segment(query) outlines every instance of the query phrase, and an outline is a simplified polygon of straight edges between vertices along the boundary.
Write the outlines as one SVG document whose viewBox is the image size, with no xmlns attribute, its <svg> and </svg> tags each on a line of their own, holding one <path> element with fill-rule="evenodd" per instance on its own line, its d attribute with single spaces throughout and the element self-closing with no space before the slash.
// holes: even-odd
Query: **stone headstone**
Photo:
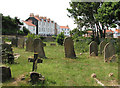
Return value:
<svg viewBox="0 0 120 88">
<path fill-rule="evenodd" d="M 107 43 L 106 41 L 102 41 L 100 44 L 99 49 L 100 47 L 100 54 L 103 54 L 104 52 L 104 48 Z"/>
<path fill-rule="evenodd" d="M 94 41 L 93 40 L 90 44 L 89 48 L 90 56 L 98 56 L 98 46 L 96 42 Z"/>
<path fill-rule="evenodd" d="M 38 57 L 43 58 L 45 58 L 45 54 L 42 41 L 40 40 L 42 39 L 35 39 L 33 43 L 34 51 L 36 53 L 38 53 Z"/>
<path fill-rule="evenodd" d="M 74 49 L 74 44 L 73 40 L 69 37 L 68 37 L 64 40 L 64 44 L 65 56 L 67 58 L 75 58 L 76 56 Z"/>
<path fill-rule="evenodd" d="M 8 80 L 12 77 L 11 74 L 11 69 L 10 68 L 5 66 L 1 66 L 0 69 L 2 72 L 0 72 L 0 76 L 2 77 L 2 82 L 4 82 Z"/>
<path fill-rule="evenodd" d="M 24 44 L 25 42 L 24 38 L 19 38 L 18 41 L 18 48 L 24 48 Z"/>
<path fill-rule="evenodd" d="M 12 38 L 12 46 L 13 46 L 17 47 L 18 45 L 18 38 Z"/>
<path fill-rule="evenodd" d="M 107 62 L 111 60 L 111 56 L 112 58 L 114 54 L 115 56 L 115 46 L 114 48 L 113 44 L 109 43 L 107 43 L 104 48 L 104 62 Z M 114 57 L 114 59 L 115 59 L 115 58 Z"/>
<path fill-rule="evenodd" d="M 34 50 L 33 44 L 34 40 L 32 38 L 28 38 L 26 42 L 26 51 L 28 51 L 33 52 Z"/>
</svg>

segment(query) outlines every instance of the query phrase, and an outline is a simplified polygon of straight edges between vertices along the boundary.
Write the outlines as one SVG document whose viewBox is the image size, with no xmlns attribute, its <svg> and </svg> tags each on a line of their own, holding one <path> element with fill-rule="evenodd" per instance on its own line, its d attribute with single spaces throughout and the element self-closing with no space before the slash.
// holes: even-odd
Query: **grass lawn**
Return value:
<svg viewBox="0 0 120 88">
<path fill-rule="evenodd" d="M 44 48 L 46 56 L 49 59 L 43 59 L 43 63 L 37 65 L 37 72 L 41 73 L 45 78 L 46 79 L 44 84 L 42 84 L 42 86 L 101 86 L 95 82 L 97 81 L 95 81 L 92 77 L 91 79 L 91 74 L 94 73 L 96 74 L 98 79 L 106 86 L 115 85 L 119 85 L 117 84 L 118 80 L 118 64 L 117 62 L 113 63 L 104 63 L 104 57 L 100 55 L 97 57 L 91 57 L 89 56 L 89 52 L 84 53 L 81 55 L 80 56 L 80 52 L 75 50 L 76 52 L 77 59 L 75 59 L 65 58 L 64 53 L 64 47 L 62 46 L 56 45 L 58 46 L 50 46 L 50 44 L 51 43 L 47 42 L 47 46 L 45 47 Z M 34 63 L 28 62 L 28 57 L 33 55 L 33 52 L 26 52 L 25 49 L 21 49 L 17 48 L 14 47 L 14 53 L 18 53 L 21 55 L 18 59 L 14 60 L 19 63 L 10 65 L 8 63 L 7 66 L 10 66 L 12 72 L 12 76 L 14 79 L 13 81 L 11 78 L 11 80 L 4 83 L 3 82 L 3 86 L 31 86 L 32 84 L 27 82 L 29 79 L 29 72 L 33 71 L 32 70 L 32 64 Z M 23 75 L 25 75 L 26 79 L 22 81 L 19 78 Z M 112 77 L 108 77 L 109 73 L 113 73 L 115 75 Z M 36 85 L 40 86 L 41 84 L 36 84 Z"/>
</svg>

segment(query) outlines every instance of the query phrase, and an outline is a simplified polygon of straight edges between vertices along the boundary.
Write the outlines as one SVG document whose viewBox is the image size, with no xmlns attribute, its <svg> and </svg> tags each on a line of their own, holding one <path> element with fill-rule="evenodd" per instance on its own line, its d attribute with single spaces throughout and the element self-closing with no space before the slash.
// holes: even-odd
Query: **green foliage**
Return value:
<svg viewBox="0 0 120 88">
<path fill-rule="evenodd" d="M 84 37 L 79 37 L 73 40 L 75 40 L 75 50 L 83 53 L 84 52 L 88 52 L 89 50 L 89 45 L 92 40 L 90 38 Z"/>
<path fill-rule="evenodd" d="M 30 34 L 30 31 L 25 27 L 23 27 L 23 31 L 26 36 L 29 32 Z"/>
<path fill-rule="evenodd" d="M 20 27 L 19 26 L 20 22 L 18 18 L 17 17 L 13 18 L 12 18 L 9 16 L 3 16 L 2 14 L 2 34 L 16 34 Z"/>
<path fill-rule="evenodd" d="M 56 40 L 59 45 L 63 45 L 63 42 L 65 37 L 63 32 L 62 31 L 59 35 L 58 33 Z"/>
<path fill-rule="evenodd" d="M 81 31 L 77 28 L 74 28 L 71 32 L 73 40 L 74 39 L 75 39 L 83 35 L 84 33 L 85 35 L 85 31 Z"/>
<path fill-rule="evenodd" d="M 45 39 L 45 37 L 38 35 L 27 33 L 29 34 L 25 37 L 30 38 L 28 37 L 35 39 L 36 38 L 40 38 L 41 40 Z"/>
<path fill-rule="evenodd" d="M 18 30 L 18 35 L 24 35 L 24 32 L 22 30 Z"/>
</svg>

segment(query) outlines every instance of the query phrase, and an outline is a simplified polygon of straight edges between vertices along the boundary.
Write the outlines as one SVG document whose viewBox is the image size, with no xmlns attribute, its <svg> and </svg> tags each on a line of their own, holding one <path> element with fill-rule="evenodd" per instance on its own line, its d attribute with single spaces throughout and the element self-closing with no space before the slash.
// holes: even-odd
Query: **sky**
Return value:
<svg viewBox="0 0 120 88">
<path fill-rule="evenodd" d="M 0 13 L 1 13 L 5 16 L 15 17 L 16 15 L 19 19 L 20 17 L 20 20 L 25 20 L 29 17 L 30 13 L 34 13 L 34 15 L 39 14 L 39 16 L 47 16 L 45 17 L 49 18 L 54 21 L 57 22 L 58 25 L 60 26 L 64 26 L 68 25 L 69 26 L 71 30 L 77 27 L 76 23 L 75 25 L 73 19 L 68 17 L 67 14 L 69 14 L 67 10 L 65 9 L 70 8 L 69 3 L 72 0 L 2 0 L 0 4 Z"/>
</svg>

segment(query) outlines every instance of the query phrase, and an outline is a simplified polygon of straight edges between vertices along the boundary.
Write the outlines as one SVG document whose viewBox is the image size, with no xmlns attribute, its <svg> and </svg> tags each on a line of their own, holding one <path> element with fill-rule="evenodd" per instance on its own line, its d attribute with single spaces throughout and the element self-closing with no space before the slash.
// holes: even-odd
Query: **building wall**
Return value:
<svg viewBox="0 0 120 88">
<path fill-rule="evenodd" d="M 36 27 L 34 26 L 30 26 L 25 23 L 23 23 L 23 26 L 27 28 L 32 34 L 36 34 Z"/>
<path fill-rule="evenodd" d="M 47 19 L 45 22 L 44 19 L 40 20 L 42 21 L 38 21 L 38 34 L 43 35 L 54 35 L 55 33 L 55 23 L 53 21 L 53 24 L 50 20 L 48 23 Z"/>
<path fill-rule="evenodd" d="M 60 28 L 59 32 L 62 33 L 60 32 L 64 32 L 65 37 L 66 36 L 70 36 L 70 29 L 62 28 Z"/>
</svg>

